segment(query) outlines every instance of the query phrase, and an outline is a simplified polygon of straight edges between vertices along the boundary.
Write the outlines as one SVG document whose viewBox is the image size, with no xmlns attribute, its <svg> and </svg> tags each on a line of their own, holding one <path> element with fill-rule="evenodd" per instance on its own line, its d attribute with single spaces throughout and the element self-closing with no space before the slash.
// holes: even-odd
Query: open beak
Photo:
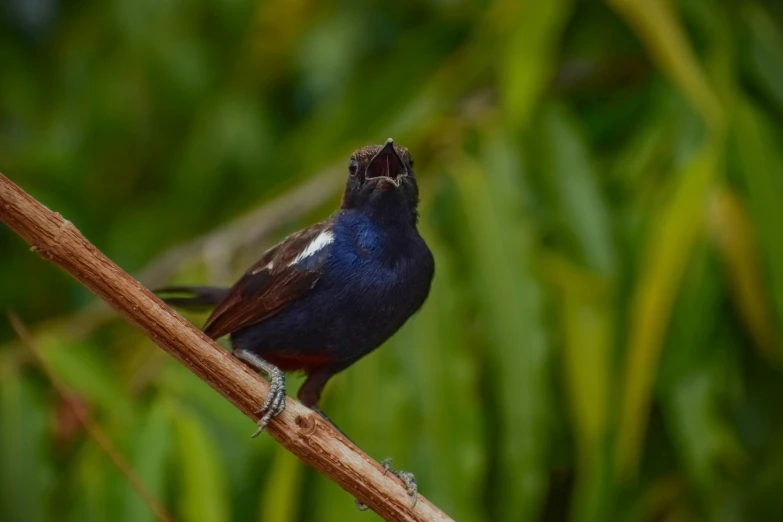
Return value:
<svg viewBox="0 0 783 522">
<path fill-rule="evenodd" d="M 365 179 L 381 178 L 385 178 L 392 182 L 395 186 L 399 186 L 399 178 L 407 174 L 407 169 L 402 160 L 397 153 L 395 149 L 393 140 L 389 138 L 381 149 L 369 163 L 367 167 Z"/>
</svg>

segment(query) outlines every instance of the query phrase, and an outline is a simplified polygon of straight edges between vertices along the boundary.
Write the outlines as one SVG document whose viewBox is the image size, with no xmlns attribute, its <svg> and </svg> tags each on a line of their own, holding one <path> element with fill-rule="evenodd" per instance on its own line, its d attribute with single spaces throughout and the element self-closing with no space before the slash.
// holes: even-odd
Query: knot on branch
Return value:
<svg viewBox="0 0 783 522">
<path fill-rule="evenodd" d="M 318 422 L 314 415 L 298 415 L 295 419 L 295 423 L 300 429 L 300 436 L 304 438 L 308 438 L 316 431 Z"/>
<path fill-rule="evenodd" d="M 30 251 L 34 253 L 38 253 L 42 258 L 49 260 L 51 260 L 54 256 L 50 250 L 44 247 L 39 247 L 34 245 L 30 249 Z"/>
</svg>

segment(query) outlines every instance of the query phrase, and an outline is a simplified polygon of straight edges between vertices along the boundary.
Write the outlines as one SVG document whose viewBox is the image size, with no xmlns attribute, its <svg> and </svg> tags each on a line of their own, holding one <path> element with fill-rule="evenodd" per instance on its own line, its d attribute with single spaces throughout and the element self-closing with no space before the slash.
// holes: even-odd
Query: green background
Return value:
<svg viewBox="0 0 783 522">
<path fill-rule="evenodd" d="M 783 520 L 783 63 L 783 4 L 775 0 L 547 0 L 349 2 L 205 0 L 4 1 L 0 7 L 0 171 L 68 219 L 113 260 L 150 286 L 183 282 L 229 284 L 274 242 L 336 209 L 351 150 L 392 137 L 414 154 L 423 197 L 421 228 L 438 262 L 433 291 L 424 308 L 386 345 L 331 381 L 323 408 L 370 456 L 416 473 L 422 493 L 458 521 L 692 521 Z M 28 325 L 47 365 L 175 519 L 185 521 L 368 521 L 377 515 L 357 512 L 349 495 L 296 460 L 267 437 L 250 440 L 254 424 L 60 271 L 36 255 L 7 228 L 0 228 L 0 308 L 15 311 Z M 153 521 L 152 513 L 75 415 L 3 317 L 0 321 L 0 521 Z"/>
</svg>

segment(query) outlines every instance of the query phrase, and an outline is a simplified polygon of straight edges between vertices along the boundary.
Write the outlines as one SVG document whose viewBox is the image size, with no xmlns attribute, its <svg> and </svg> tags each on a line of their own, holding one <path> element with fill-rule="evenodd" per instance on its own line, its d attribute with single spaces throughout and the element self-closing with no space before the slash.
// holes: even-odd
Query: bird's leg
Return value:
<svg viewBox="0 0 783 522">
<path fill-rule="evenodd" d="M 327 381 L 335 372 L 321 369 L 311 373 L 302 385 L 298 393 L 298 397 L 301 403 L 311 409 L 318 414 L 344 436 L 349 440 L 353 442 L 336 424 L 319 409 L 319 403 L 322 391 Z M 399 470 L 395 470 L 391 468 L 391 458 L 387 458 L 380 463 L 384 468 L 385 474 L 390 472 L 399 478 L 405 486 L 409 495 L 414 498 L 413 504 L 414 508 L 418 499 L 418 493 L 416 480 L 412 473 Z M 369 508 L 360 499 L 355 499 L 356 506 L 361 512 Z"/>
<path fill-rule="evenodd" d="M 320 410 L 319 403 L 323 389 L 328 380 L 333 376 L 335 372 L 325 369 L 320 369 L 308 374 L 307 378 L 298 391 L 297 397 L 302 404 L 315 412 L 330 424 L 343 435 L 350 440 L 350 439 L 335 423 Z"/>
<path fill-rule="evenodd" d="M 353 440 L 328 417 L 319 407 L 319 403 L 322 392 L 328 380 L 334 375 L 335 371 L 324 369 L 320 369 L 308 374 L 307 378 L 300 388 L 297 395 L 300 402 L 315 412 L 346 438 L 353 443 Z"/>
<path fill-rule="evenodd" d="M 283 372 L 277 367 L 266 361 L 257 355 L 247 350 L 237 349 L 233 353 L 238 358 L 249 364 L 258 371 L 263 371 L 267 376 L 270 382 L 270 389 L 263 405 L 256 413 L 262 416 L 258 422 L 258 427 L 252 437 L 256 437 L 264 430 L 271 418 L 283 412 L 285 408 L 286 393 L 285 376 Z"/>
</svg>

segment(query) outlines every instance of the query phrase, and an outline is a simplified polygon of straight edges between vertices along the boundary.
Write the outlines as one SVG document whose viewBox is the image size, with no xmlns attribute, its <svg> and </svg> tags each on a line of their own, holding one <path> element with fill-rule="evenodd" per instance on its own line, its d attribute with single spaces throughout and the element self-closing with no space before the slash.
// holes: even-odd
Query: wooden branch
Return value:
<svg viewBox="0 0 783 522">
<path fill-rule="evenodd" d="M 31 250 L 60 266 L 139 328 L 159 346 L 181 362 L 254 421 L 259 419 L 255 412 L 263 402 L 268 392 L 268 384 L 249 368 L 219 347 L 106 257 L 79 232 L 74 225 L 58 214 L 50 211 L 0 173 L 0 219 L 33 246 Z M 274 419 L 268 427 L 269 434 L 298 457 L 324 474 L 387 520 L 412 521 L 446 521 L 451 519 L 421 496 L 415 504 L 400 481 L 390 474 L 386 474 L 380 465 L 360 450 L 318 415 L 295 401 L 287 399 L 285 412 Z"/>
</svg>

